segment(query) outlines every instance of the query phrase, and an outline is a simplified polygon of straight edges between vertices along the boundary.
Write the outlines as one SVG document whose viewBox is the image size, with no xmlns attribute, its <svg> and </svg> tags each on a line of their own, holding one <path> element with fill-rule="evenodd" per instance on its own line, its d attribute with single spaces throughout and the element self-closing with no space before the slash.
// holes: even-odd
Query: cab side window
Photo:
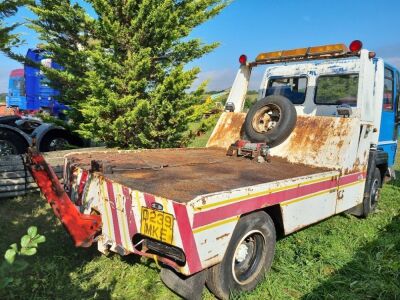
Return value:
<svg viewBox="0 0 400 300">
<path fill-rule="evenodd" d="M 307 81 L 308 81 L 307 77 L 302 76 L 300 77 L 281 77 L 273 78 L 269 79 L 267 90 L 265 96 L 274 95 L 280 95 L 286 97 L 294 104 L 303 104 L 305 100 L 307 87 Z"/>
<path fill-rule="evenodd" d="M 394 79 L 394 75 L 392 70 L 388 68 L 385 68 L 384 87 L 383 106 L 383 110 L 386 111 L 392 111 L 393 109 L 393 95 Z"/>
</svg>

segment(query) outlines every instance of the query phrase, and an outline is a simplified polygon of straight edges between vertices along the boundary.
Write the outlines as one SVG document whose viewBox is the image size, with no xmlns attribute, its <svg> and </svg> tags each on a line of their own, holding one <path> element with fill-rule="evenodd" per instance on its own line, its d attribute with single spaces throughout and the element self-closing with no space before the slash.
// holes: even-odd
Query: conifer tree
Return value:
<svg viewBox="0 0 400 300">
<path fill-rule="evenodd" d="M 0 3 L 0 51 L 4 52 L 7 56 L 11 54 L 11 48 L 17 46 L 21 44 L 20 36 L 12 31 L 20 25 L 17 23 L 10 25 L 6 25 L 5 19 L 12 16 L 17 12 L 19 7 L 24 5 L 30 1 L 24 0 L 1 0 Z"/>
<path fill-rule="evenodd" d="M 207 45 L 196 39 L 187 38 L 194 28 L 218 14 L 227 4 L 226 0 L 87 0 L 87 5 L 81 5 L 69 0 L 40 0 L 30 7 L 38 18 L 31 21 L 31 27 L 37 32 L 44 43 L 44 47 L 63 68 L 61 71 L 47 69 L 43 70 L 61 92 L 60 100 L 73 108 L 75 112 L 72 116 L 78 126 L 78 132 L 84 136 L 114 146 L 129 148 L 177 147 L 184 145 L 190 117 L 193 113 L 193 105 L 201 102 L 204 89 L 204 85 L 189 94 L 188 90 L 199 72 L 198 68 L 186 69 L 185 64 L 213 50 L 217 43 Z"/>
</svg>

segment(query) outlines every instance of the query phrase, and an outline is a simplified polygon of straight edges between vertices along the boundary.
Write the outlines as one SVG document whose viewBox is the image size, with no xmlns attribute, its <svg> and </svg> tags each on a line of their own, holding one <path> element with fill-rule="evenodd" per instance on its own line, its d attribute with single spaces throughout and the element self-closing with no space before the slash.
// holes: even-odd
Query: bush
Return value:
<svg viewBox="0 0 400 300">
<path fill-rule="evenodd" d="M 32 226 L 27 229 L 27 234 L 22 237 L 20 243 L 20 249 L 18 249 L 18 245 L 15 243 L 11 245 L 9 249 L 5 252 L 4 259 L 5 259 L 0 266 L 0 290 L 5 288 L 16 281 L 15 275 L 27 268 L 29 264 L 24 260 L 17 257 L 24 256 L 31 256 L 37 253 L 38 244 L 45 242 L 45 237 L 37 233 L 37 227 Z"/>
</svg>

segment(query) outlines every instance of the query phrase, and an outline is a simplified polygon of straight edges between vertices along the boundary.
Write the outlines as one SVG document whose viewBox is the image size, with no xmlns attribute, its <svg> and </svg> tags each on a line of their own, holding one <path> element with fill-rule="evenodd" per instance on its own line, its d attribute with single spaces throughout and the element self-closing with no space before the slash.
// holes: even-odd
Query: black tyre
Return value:
<svg viewBox="0 0 400 300">
<path fill-rule="evenodd" d="M 20 154 L 26 153 L 29 145 L 28 144 L 24 137 L 19 134 L 18 133 L 8 129 L 0 128 L 0 156 L 2 156 Z"/>
<path fill-rule="evenodd" d="M 83 143 L 81 139 L 72 135 L 66 130 L 56 129 L 58 130 L 52 130 L 47 133 L 43 137 L 40 142 L 39 149 L 42 152 L 56 151 L 76 148 L 77 147 L 82 147 Z"/>
<path fill-rule="evenodd" d="M 370 214 L 375 211 L 379 200 L 380 193 L 380 189 L 382 185 L 382 183 L 381 174 L 379 168 L 375 167 L 372 171 L 373 172 L 371 180 L 369 184 L 366 188 L 364 195 L 363 206 L 363 213 L 362 217 L 366 217 Z"/>
<path fill-rule="evenodd" d="M 265 274 L 271 267 L 275 251 L 276 236 L 274 224 L 270 216 L 264 212 L 257 212 L 241 218 L 236 226 L 222 262 L 208 269 L 206 283 L 210 291 L 220 299 L 227 299 L 233 293 L 253 290 L 259 282 L 263 279 Z"/>
<path fill-rule="evenodd" d="M 250 109 L 245 120 L 245 133 L 248 139 L 252 142 L 266 143 L 271 147 L 277 146 L 287 138 L 293 130 L 296 124 L 297 118 L 297 114 L 293 103 L 285 97 L 277 95 L 271 95 L 256 102 Z"/>
<path fill-rule="evenodd" d="M 15 122 L 21 119 L 21 117 L 12 115 L 13 116 L 4 116 L 0 117 L 0 124 L 6 124 L 4 125 L 14 126 L 14 127 L 16 126 Z"/>
</svg>

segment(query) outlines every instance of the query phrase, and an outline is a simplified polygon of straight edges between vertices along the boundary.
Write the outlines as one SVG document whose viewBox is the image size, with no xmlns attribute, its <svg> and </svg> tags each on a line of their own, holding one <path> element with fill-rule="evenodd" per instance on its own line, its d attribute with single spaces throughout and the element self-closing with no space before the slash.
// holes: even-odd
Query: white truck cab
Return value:
<svg viewBox="0 0 400 300">
<path fill-rule="evenodd" d="M 361 129 L 369 134 L 368 141 L 370 148 L 379 151 L 380 160 L 387 156 L 385 164 L 387 169 L 381 171 L 394 178 L 395 174 L 393 170 L 397 148 L 397 130 L 399 119 L 399 104 L 400 88 L 399 71 L 386 63 L 381 58 L 377 58 L 375 53 L 362 48 L 362 42 L 356 40 L 351 43 L 349 50 L 344 44 L 329 45 L 265 53 L 261 53 L 254 62 L 248 64 L 246 55 L 241 56 L 239 60 L 241 65 L 236 77 L 226 104 L 226 111 L 242 112 L 249 82 L 253 68 L 267 65 L 259 90 L 258 100 L 270 95 L 282 95 L 289 99 L 295 106 L 298 116 L 329 116 L 340 117 L 347 112 L 349 118 L 359 119 Z"/>
</svg>

